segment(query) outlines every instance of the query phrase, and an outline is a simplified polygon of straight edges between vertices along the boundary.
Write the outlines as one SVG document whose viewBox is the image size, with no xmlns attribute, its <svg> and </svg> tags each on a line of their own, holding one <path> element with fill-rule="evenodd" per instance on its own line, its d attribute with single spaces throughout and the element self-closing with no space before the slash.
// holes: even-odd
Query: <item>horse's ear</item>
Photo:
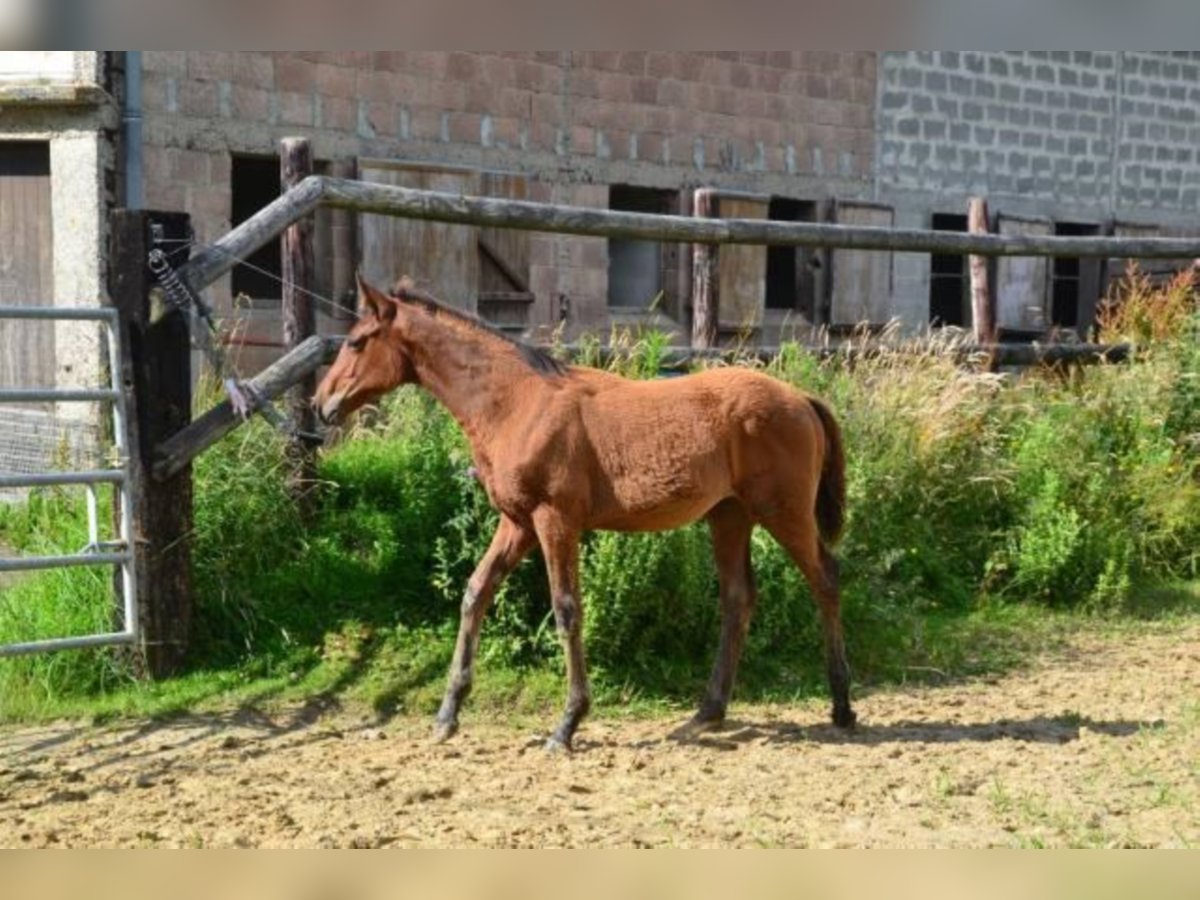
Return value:
<svg viewBox="0 0 1200 900">
<path fill-rule="evenodd" d="M 356 270 L 356 277 L 359 308 L 365 313 L 369 313 L 383 321 L 394 319 L 396 312 L 395 302 L 390 298 L 369 284 L 362 275 L 361 270 Z"/>
</svg>

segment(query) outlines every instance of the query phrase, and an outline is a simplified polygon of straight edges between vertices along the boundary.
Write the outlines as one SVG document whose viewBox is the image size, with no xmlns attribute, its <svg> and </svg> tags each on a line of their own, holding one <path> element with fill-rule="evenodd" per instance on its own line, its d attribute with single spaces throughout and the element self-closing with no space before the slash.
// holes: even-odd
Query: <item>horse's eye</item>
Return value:
<svg viewBox="0 0 1200 900">
<path fill-rule="evenodd" d="M 366 336 L 361 336 L 351 339 L 348 343 L 349 348 L 356 352 L 360 352 L 363 348 L 367 339 Z"/>
</svg>

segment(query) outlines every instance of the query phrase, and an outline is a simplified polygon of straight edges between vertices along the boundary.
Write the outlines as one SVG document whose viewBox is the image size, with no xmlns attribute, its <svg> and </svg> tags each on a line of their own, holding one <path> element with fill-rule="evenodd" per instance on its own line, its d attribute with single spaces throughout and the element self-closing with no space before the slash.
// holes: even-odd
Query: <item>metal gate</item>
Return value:
<svg viewBox="0 0 1200 900">
<path fill-rule="evenodd" d="M 65 472 L 0 473 L 0 489 L 82 484 L 86 489 L 89 543 L 77 553 L 57 556 L 0 558 L 0 573 L 77 566 L 116 565 L 121 571 L 124 629 L 115 632 L 54 638 L 0 646 L 0 657 L 44 651 L 132 643 L 138 639 L 138 616 L 134 569 L 135 546 L 132 537 L 131 466 L 126 400 L 121 388 L 120 371 L 121 352 L 117 312 L 111 308 L 0 307 L 0 320 L 15 319 L 50 321 L 95 321 L 105 327 L 112 379 L 108 388 L 64 389 L 32 388 L 0 389 L 0 404 L 15 403 L 104 402 L 112 404 L 114 444 L 120 468 Z M 114 485 L 120 512 L 120 528 L 117 542 L 100 541 L 96 485 Z"/>
</svg>

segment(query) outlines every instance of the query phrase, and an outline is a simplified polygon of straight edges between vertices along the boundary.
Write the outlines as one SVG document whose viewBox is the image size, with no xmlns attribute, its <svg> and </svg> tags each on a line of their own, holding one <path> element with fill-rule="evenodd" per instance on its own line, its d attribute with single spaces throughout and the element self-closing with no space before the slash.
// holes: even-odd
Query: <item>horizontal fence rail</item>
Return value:
<svg viewBox="0 0 1200 900">
<path fill-rule="evenodd" d="M 1200 257 L 1200 238 L 1081 237 L 989 234 L 762 220 L 704 218 L 604 210 L 420 190 L 324 176 L 310 176 L 208 247 L 199 251 L 179 271 L 193 291 L 203 289 L 295 222 L 322 206 L 448 223 L 564 233 L 589 236 L 707 244 L 748 244 L 990 256 L 1192 259 Z"/>
<path fill-rule="evenodd" d="M 1129 359 L 1135 348 L 1132 344 L 1099 344 L 1087 343 L 1065 344 L 1011 343 L 985 344 L 966 343 L 931 349 L 927 345 L 862 341 L 840 344 L 797 344 L 799 351 L 826 359 L 839 358 L 855 359 L 889 353 L 909 354 L 942 353 L 958 360 L 987 359 L 1002 367 L 1023 367 L 1066 363 L 1123 362 Z M 786 348 L 775 346 L 757 346 L 737 348 L 703 348 L 672 346 L 664 349 L 660 364 L 662 369 L 684 368 L 698 361 L 723 361 L 752 360 L 768 364 Z M 566 344 L 561 347 L 569 361 L 574 362 L 594 355 L 602 365 L 629 354 L 613 346 L 586 347 L 576 344 Z M 345 339 L 340 336 L 324 337 L 324 364 L 332 363 Z M 292 359 L 300 359 L 294 350 L 275 365 L 290 369 Z"/>
<path fill-rule="evenodd" d="M 839 345 L 798 345 L 800 352 L 827 358 L 859 359 L 886 354 L 943 354 L 958 360 L 987 359 L 1002 367 L 1022 367 L 1080 362 L 1124 362 L 1134 350 L 1131 344 L 983 344 L 963 344 L 931 349 L 928 345 L 915 345 L 861 342 Z M 684 368 L 698 361 L 721 361 L 754 360 L 761 363 L 769 363 L 779 355 L 784 348 L 767 346 L 740 348 L 710 348 L 670 347 L 663 350 L 660 365 L 663 370 Z M 590 349 L 568 344 L 566 350 L 569 357 L 574 359 L 594 353 L 601 364 L 627 356 L 626 352 L 608 345 Z"/>
<path fill-rule="evenodd" d="M 177 272 L 193 292 L 202 290 L 297 221 L 324 207 L 447 223 L 595 236 L 701 244 L 746 244 L 993 256 L 1018 256 L 1187 259 L 1200 258 L 1200 238 L 1072 237 L 975 233 L 744 219 L 726 219 L 604 210 L 412 189 L 325 176 L 309 176 L 213 243 L 195 253 Z M 958 359 L 985 357 L 997 366 L 1009 366 L 1125 360 L 1133 349 L 1127 344 L 966 344 L 945 350 Z M 180 472 L 190 460 L 241 424 L 229 402 L 223 402 L 155 448 L 154 479 L 164 480 Z M 248 384 L 256 396 L 269 401 L 335 357 L 341 338 L 311 338 L 260 373 Z M 674 348 L 665 351 L 663 369 L 680 368 L 695 360 L 754 358 L 765 362 L 778 353 L 778 347 L 741 350 Z M 817 355 L 858 357 L 880 352 L 906 352 L 903 347 L 857 342 L 849 344 L 801 348 Z M 602 363 L 613 356 L 611 348 L 599 349 Z M 567 347 L 568 355 L 577 359 L 583 351 Z"/>
<path fill-rule="evenodd" d="M 156 480 L 164 480 L 180 472 L 193 458 L 232 431 L 243 422 L 228 399 L 212 408 L 155 448 L 153 475 Z M 290 387 L 312 374 L 334 356 L 341 345 L 341 339 L 315 336 L 308 338 L 247 382 L 250 394 L 261 402 L 277 399 Z"/>
</svg>

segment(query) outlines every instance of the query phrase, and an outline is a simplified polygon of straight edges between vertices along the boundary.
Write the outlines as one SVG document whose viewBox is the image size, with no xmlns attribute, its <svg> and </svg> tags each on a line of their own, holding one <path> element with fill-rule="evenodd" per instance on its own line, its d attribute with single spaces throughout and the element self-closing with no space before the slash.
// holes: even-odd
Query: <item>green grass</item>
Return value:
<svg viewBox="0 0 1200 900">
<path fill-rule="evenodd" d="M 768 371 L 830 400 L 842 423 L 848 455 L 849 523 L 841 548 L 845 629 L 857 689 L 957 679 L 1019 667 L 1084 628 L 1124 634 L 1200 613 L 1200 348 L 1190 331 L 1150 345 L 1134 364 L 1004 378 L 962 369 L 937 348 L 881 354 L 848 367 L 787 346 Z M 319 501 L 310 521 L 303 522 L 285 491 L 280 439 L 259 421 L 245 427 L 197 460 L 195 532 L 191 535 L 197 598 L 189 672 L 164 684 L 136 684 L 121 651 L 97 650 L 0 661 L 0 720 L 69 716 L 166 715 L 211 704 L 269 704 L 309 700 L 352 703 L 381 714 L 432 712 L 441 693 L 464 582 L 489 541 L 496 520 L 479 485 L 465 475 L 470 454 L 453 421 L 425 395 L 407 388 L 390 397 L 373 422 L 321 456 Z M 716 583 L 706 531 L 696 526 L 663 535 L 591 534 L 582 551 L 585 633 L 598 711 L 653 711 L 691 706 L 707 679 L 717 635 Z M 563 664 L 552 625 L 542 563 L 536 556 L 522 564 L 503 587 L 485 625 L 473 711 L 542 716 L 561 702 Z M 819 624 L 801 575 L 769 536 L 756 532 L 753 551 L 761 595 L 739 680 L 738 698 L 789 701 L 826 695 Z M 114 602 L 108 572 L 73 570 L 23 578 L 0 587 L 0 642 L 98 630 L 110 624 Z M 61 491 L 41 491 L 26 504 L 0 507 L 0 541 L 25 552 L 78 549 L 86 531 L 81 500 Z M 615 368 L 642 377 L 654 374 L 664 346 L 661 334 L 626 340 Z"/>
</svg>

